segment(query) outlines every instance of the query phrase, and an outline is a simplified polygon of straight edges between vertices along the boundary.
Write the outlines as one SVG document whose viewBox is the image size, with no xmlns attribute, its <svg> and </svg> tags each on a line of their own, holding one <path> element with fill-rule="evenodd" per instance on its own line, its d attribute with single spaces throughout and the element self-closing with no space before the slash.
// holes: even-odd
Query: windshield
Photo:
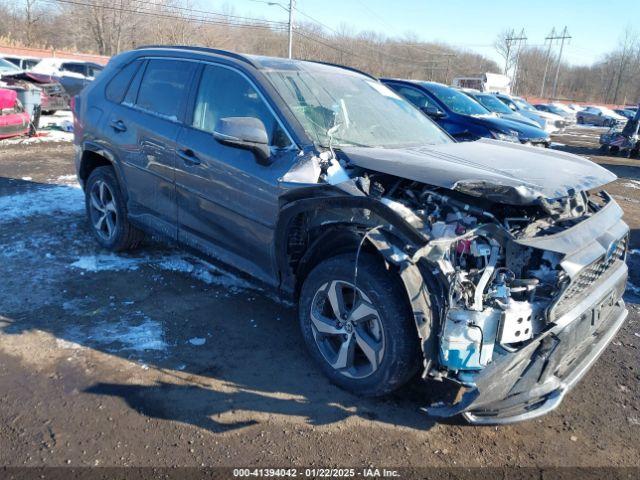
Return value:
<svg viewBox="0 0 640 480">
<path fill-rule="evenodd" d="M 501 101 L 497 98 L 492 95 L 476 95 L 475 97 L 484 107 L 493 112 L 501 113 L 506 114 L 513 114 L 513 111 L 509 108 Z"/>
<path fill-rule="evenodd" d="M 290 108 L 309 136 L 319 145 L 329 146 L 329 129 L 333 146 L 357 146 L 390 148 L 447 143 L 452 141 L 444 132 L 410 103 L 379 82 L 359 74 L 326 66 L 302 63 L 295 64 L 287 63 L 280 68 L 263 70 L 265 74 Z"/>
<path fill-rule="evenodd" d="M 486 115 L 490 113 L 487 109 L 465 94 L 459 91 L 443 85 L 433 84 L 424 84 L 425 88 L 448 107 L 449 109 L 458 114 L 465 115 Z"/>
<path fill-rule="evenodd" d="M 546 105 L 546 108 L 552 113 L 563 116 L 566 115 L 566 112 L 558 107 L 553 105 Z"/>
<path fill-rule="evenodd" d="M 603 115 L 606 115 L 615 117 L 620 116 L 612 110 L 605 107 L 601 107 L 599 110 L 601 111 Z"/>
<path fill-rule="evenodd" d="M 522 99 L 514 98 L 513 100 L 516 105 L 521 109 L 532 111 L 538 111 L 532 105 Z"/>
</svg>

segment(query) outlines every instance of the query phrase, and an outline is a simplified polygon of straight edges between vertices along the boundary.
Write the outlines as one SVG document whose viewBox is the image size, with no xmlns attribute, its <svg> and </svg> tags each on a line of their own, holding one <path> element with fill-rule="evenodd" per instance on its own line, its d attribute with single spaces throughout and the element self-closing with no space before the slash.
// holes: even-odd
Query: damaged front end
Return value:
<svg viewBox="0 0 640 480">
<path fill-rule="evenodd" d="M 581 378 L 619 329 L 627 314 L 622 300 L 627 274 L 625 261 L 628 227 L 622 220 L 622 209 L 605 193 L 590 194 L 583 192 L 552 202 L 541 198 L 535 205 L 514 207 L 480 202 L 466 203 L 461 195 L 407 182 L 394 190 L 393 198 L 381 198 L 382 202 L 396 211 L 429 238 L 424 246 L 404 260 L 421 265 L 422 270 L 440 281 L 447 297 L 436 303 L 441 308 L 433 318 L 432 328 L 437 331 L 437 346 L 430 348 L 433 356 L 424 375 L 437 379 L 451 379 L 467 389 L 457 404 L 433 406 L 424 410 L 430 415 L 446 417 L 463 413 L 470 422 L 492 424 L 514 422 L 542 415 L 558 405 L 567 391 Z"/>
<path fill-rule="evenodd" d="M 627 313 L 622 297 L 627 279 L 626 255 L 629 229 L 616 202 L 604 191 L 566 188 L 563 196 L 550 198 L 534 188 L 536 184 L 523 182 L 520 188 L 512 177 L 508 183 L 458 180 L 447 186 L 428 184 L 416 161 L 412 164 L 421 178 L 417 181 L 399 176 L 401 164 L 387 168 L 386 162 L 378 162 L 374 172 L 364 161 L 341 152 L 339 161 L 328 154 L 317 162 L 306 162 L 305 178 L 314 177 L 340 191 L 342 196 L 323 201 L 322 223 L 329 223 L 328 211 L 351 204 L 348 222 L 369 222 L 361 227 L 365 239 L 398 271 L 410 301 L 424 356 L 423 378 L 454 381 L 465 390 L 457 403 L 424 408 L 430 416 L 447 417 L 463 414 L 471 423 L 486 424 L 510 423 L 540 416 L 557 407 L 566 393 L 592 365 L 622 325 Z M 613 180 L 609 173 L 581 180 L 593 186 Z"/>
</svg>

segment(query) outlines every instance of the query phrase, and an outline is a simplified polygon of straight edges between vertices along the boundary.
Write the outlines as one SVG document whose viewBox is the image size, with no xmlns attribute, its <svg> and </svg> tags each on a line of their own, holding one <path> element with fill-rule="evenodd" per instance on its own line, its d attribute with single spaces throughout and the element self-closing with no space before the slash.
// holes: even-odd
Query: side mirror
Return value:
<svg viewBox="0 0 640 480">
<path fill-rule="evenodd" d="M 221 143 L 238 148 L 250 150 L 255 153 L 258 163 L 269 166 L 271 154 L 267 131 L 262 121 L 257 118 L 251 117 L 226 117 L 218 120 L 213 133 L 214 138 Z"/>
<path fill-rule="evenodd" d="M 421 110 L 427 115 L 433 118 L 441 118 L 445 116 L 444 112 L 442 111 L 438 108 L 432 105 L 427 105 L 429 106 L 422 107 Z"/>
</svg>

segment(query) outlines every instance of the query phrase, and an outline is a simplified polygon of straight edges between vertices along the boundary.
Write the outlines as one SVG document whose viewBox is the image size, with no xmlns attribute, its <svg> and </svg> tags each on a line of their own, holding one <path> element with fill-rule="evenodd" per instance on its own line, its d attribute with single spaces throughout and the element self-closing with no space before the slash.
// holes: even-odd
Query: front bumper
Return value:
<svg viewBox="0 0 640 480">
<path fill-rule="evenodd" d="M 461 414 L 472 424 L 489 425 L 513 423 L 538 417 L 555 409 L 570 389 L 584 376 L 611 341 L 624 322 L 628 313 L 621 298 L 626 284 L 627 267 L 621 260 L 618 265 L 599 281 L 590 294 L 554 322 L 554 326 L 516 352 L 501 352 L 488 367 L 478 375 L 475 388 L 466 392 L 458 404 L 445 407 L 427 408 L 426 412 L 432 416 L 445 417 Z"/>
</svg>

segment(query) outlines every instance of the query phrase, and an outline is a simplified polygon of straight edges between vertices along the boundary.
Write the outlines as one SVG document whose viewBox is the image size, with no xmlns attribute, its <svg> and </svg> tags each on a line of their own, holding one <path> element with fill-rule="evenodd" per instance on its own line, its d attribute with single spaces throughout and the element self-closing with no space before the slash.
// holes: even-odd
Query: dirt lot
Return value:
<svg viewBox="0 0 640 480">
<path fill-rule="evenodd" d="M 85 227 L 82 192 L 75 186 L 70 143 L 0 144 L 0 465 L 145 466 L 419 466 L 640 466 L 640 304 L 640 252 L 630 255 L 632 282 L 627 293 L 631 316 L 614 342 L 558 410 L 538 420 L 505 427 L 473 427 L 454 422 L 436 423 L 418 411 L 443 392 L 440 385 L 415 383 L 387 400 L 364 400 L 350 395 L 329 384 L 305 353 L 293 309 L 243 281 L 180 251 L 151 242 L 133 255 L 115 256 L 99 250 Z M 589 156 L 621 176 L 610 189 L 626 211 L 626 219 L 633 229 L 632 248 L 640 247 L 640 161 L 596 156 L 596 129 L 581 128 L 556 139 L 561 148 Z"/>
</svg>

